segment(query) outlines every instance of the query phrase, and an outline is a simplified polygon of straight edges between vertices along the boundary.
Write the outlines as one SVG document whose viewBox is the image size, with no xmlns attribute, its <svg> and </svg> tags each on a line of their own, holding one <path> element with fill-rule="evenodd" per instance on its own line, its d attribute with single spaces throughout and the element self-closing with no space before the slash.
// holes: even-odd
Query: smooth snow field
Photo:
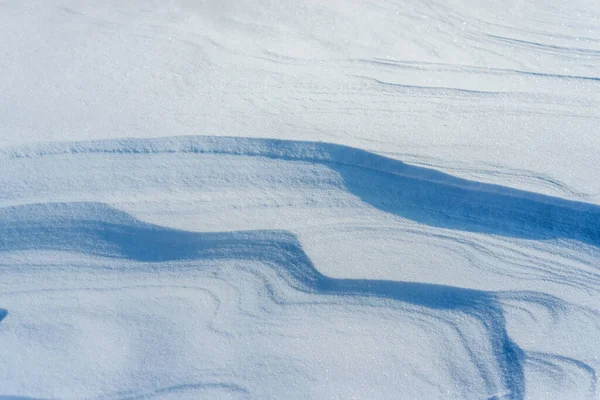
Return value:
<svg viewBox="0 0 600 400">
<path fill-rule="evenodd" d="M 404 0 L 89 0 L 0 0 L 0 400 L 21 399 L 599 399 L 600 341 L 600 2 L 596 0 Z"/>
</svg>

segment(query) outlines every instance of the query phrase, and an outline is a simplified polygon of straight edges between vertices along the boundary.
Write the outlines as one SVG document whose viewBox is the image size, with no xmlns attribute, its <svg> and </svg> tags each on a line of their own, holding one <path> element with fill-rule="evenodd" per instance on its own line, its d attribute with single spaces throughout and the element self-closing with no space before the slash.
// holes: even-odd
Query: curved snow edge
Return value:
<svg viewBox="0 0 600 400">
<path fill-rule="evenodd" d="M 218 154 L 269 158 L 293 161 L 304 161 L 316 163 L 332 163 L 368 169 L 390 174 L 481 192 L 531 200 L 581 211 L 595 210 L 597 206 L 589 203 L 579 202 L 506 187 L 499 185 L 477 182 L 460 178 L 432 169 L 412 165 L 368 151 L 344 145 L 324 142 L 283 140 L 277 139 L 218 136 L 200 136 L 180 136 L 150 139 L 132 138 L 113 140 L 104 140 L 76 142 L 57 142 L 9 148 L 0 150 L 0 158 L 31 158 L 70 154 L 158 154 L 165 153 Z"/>
</svg>

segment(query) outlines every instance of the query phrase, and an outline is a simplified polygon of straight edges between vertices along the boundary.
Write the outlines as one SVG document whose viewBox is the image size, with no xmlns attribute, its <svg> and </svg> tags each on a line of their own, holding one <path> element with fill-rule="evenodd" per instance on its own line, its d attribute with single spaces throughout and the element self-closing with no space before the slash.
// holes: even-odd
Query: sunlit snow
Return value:
<svg viewBox="0 0 600 400">
<path fill-rule="evenodd" d="M 595 0 L 428 1 L 298 0 L 130 0 L 4 0 L 0 7 L 0 399 L 145 399 L 162 398 L 319 399 L 598 399 L 597 374 L 600 365 L 600 4 Z"/>
</svg>

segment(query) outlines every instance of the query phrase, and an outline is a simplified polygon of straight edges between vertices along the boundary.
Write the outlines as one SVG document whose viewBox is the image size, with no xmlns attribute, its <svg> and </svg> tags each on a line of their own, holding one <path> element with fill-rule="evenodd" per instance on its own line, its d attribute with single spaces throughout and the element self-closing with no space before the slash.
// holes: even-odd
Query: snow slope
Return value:
<svg viewBox="0 0 600 400">
<path fill-rule="evenodd" d="M 600 158 L 600 6 L 593 1 L 500 2 L 450 1 L 191 1 L 8 1 L 0 3 L 0 254 L 0 398 L 347 398 L 598 399 L 597 371 L 600 366 Z"/>
<path fill-rule="evenodd" d="M 1 146 L 27 142 L 101 138 L 178 136 L 192 134 L 319 140 L 392 153 L 404 161 L 426 163 L 460 175 L 537 191 L 595 202 L 600 202 L 597 154 L 600 150 L 598 111 L 600 104 L 600 9 L 596 0 L 476 1 L 465 0 L 439 1 L 277 0 L 183 0 L 161 1 L 3 0 L 0 20 L 3 38 L 0 42 Z"/>
<path fill-rule="evenodd" d="M 220 394 L 256 397 L 396 397 L 489 397 L 497 393 L 515 398 L 542 393 L 589 396 L 595 395 L 599 317 L 597 307 L 600 207 L 464 180 L 351 148 L 318 143 L 230 138 L 183 137 L 158 140 L 129 140 L 32 146 L 3 152 L 2 208 L 3 303 L 10 316 L 2 325 L 3 348 L 20 350 L 7 352 L 3 373 L 8 393 L 41 397 L 144 396 Z M 578 341 L 555 346 L 576 333 Z M 18 171 L 29 171 L 26 182 Z M 141 220 L 118 209 L 134 212 Z"/>
</svg>

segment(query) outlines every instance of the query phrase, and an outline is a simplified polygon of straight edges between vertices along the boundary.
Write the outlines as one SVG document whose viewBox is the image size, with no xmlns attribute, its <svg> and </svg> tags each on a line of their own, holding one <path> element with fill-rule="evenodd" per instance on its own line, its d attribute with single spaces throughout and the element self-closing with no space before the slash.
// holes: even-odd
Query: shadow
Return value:
<svg viewBox="0 0 600 400">
<path fill-rule="evenodd" d="M 443 182 L 376 171 L 343 166 L 333 166 L 342 176 L 349 191 L 376 208 L 420 223 L 435 227 L 525 239 L 541 240 L 556 239 L 571 239 L 595 246 L 600 246 L 600 207 L 589 204 L 575 202 L 488 184 L 478 184 L 457 178 L 446 176 Z"/>
<path fill-rule="evenodd" d="M 340 174 L 348 191 L 376 208 L 429 226 L 533 240 L 570 239 L 600 247 L 600 206 L 553 197 L 498 185 L 481 183 L 460 178 L 431 169 L 411 165 L 360 149 L 329 143 L 234 137 L 183 136 L 160 139 L 132 139 L 61 143 L 28 147 L 13 153 L 0 153 L 0 155 L 16 158 L 45 157 L 60 154 L 179 154 L 183 153 L 200 154 L 220 154 L 270 158 L 279 160 L 300 161 L 325 165 Z"/>
<path fill-rule="evenodd" d="M 283 231 L 258 231 L 215 233 L 190 232 L 166 228 L 142 222 L 125 213 L 103 204 L 91 203 L 50 203 L 0 208 L 0 252 L 32 250 L 50 250 L 76 252 L 97 256 L 128 259 L 140 262 L 153 263 L 181 260 L 211 260 L 223 259 L 258 260 L 271 268 L 295 289 L 318 295 L 359 298 L 384 298 L 412 304 L 430 310 L 448 310 L 469 315 L 479 321 L 486 330 L 504 383 L 502 389 L 488 381 L 490 393 L 508 389 L 514 399 L 522 399 L 524 394 L 524 380 L 522 366 L 525 354 L 508 336 L 502 309 L 494 293 L 448 286 L 422 283 L 353 279 L 334 279 L 321 274 L 314 266 L 293 234 Z M 495 372 L 476 361 L 481 357 L 474 353 L 473 357 L 483 377 L 489 377 Z M 460 324 L 454 321 L 457 330 L 468 347 L 468 333 L 460 333 Z"/>
<path fill-rule="evenodd" d="M 533 240 L 570 239 L 600 247 L 600 206 L 553 197 L 498 185 L 481 183 L 460 178 L 431 169 L 406 164 L 368 151 L 330 143 L 232 137 L 182 136 L 162 139 L 130 139 L 72 143 L 61 143 L 23 149 L 9 157 L 44 157 L 59 154 L 105 153 L 116 154 L 151 154 L 164 153 L 221 154 L 262 157 L 282 160 L 307 162 L 326 165 L 340 174 L 349 192 L 376 208 L 429 226 Z"/>
<path fill-rule="evenodd" d="M 0 321 L 1 323 L 3 319 L 8 315 L 8 311 L 4 309 L 0 308 Z"/>
<path fill-rule="evenodd" d="M 0 400 L 42 400 L 44 399 L 28 397 L 17 396 L 13 396 L 7 395 L 9 396 L 4 395 L 0 395 Z"/>
<path fill-rule="evenodd" d="M 198 383 L 196 384 L 185 384 L 175 385 L 158 389 L 150 393 L 128 397 L 121 398 L 120 400 L 140 400 L 154 398 L 162 398 L 166 396 L 172 396 L 188 392 L 195 392 L 199 396 L 202 391 L 211 390 L 220 390 L 226 393 L 236 393 L 248 395 L 248 390 L 236 384 L 224 383 Z"/>
<path fill-rule="evenodd" d="M 296 160 L 324 164 L 341 174 L 348 191 L 376 208 L 429 226 L 533 240 L 570 239 L 600 247 L 600 206 L 515 189 L 499 185 L 482 183 L 456 177 L 436 170 L 412 165 L 360 149 L 329 143 L 292 141 L 269 139 L 251 139 L 235 138 L 239 150 L 231 151 L 231 144 L 219 142 L 218 138 L 210 143 L 212 152 L 262 156 L 286 160 Z M 204 138 L 195 138 L 200 144 Z M 223 141 L 235 139 L 223 137 Z"/>
</svg>

